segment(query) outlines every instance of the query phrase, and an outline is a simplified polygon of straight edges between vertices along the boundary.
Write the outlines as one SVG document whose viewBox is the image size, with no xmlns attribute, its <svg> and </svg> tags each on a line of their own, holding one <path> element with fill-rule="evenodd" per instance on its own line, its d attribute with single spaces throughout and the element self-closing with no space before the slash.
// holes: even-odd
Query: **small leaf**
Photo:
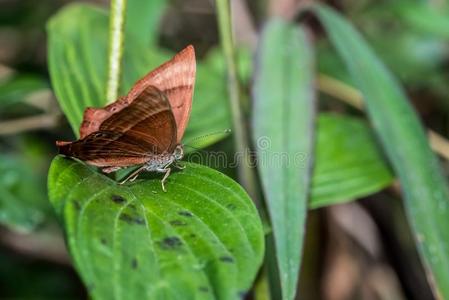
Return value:
<svg viewBox="0 0 449 300">
<path fill-rule="evenodd" d="M 272 20 L 266 25 L 259 48 L 256 76 L 254 86 L 253 136 L 257 149 L 258 167 L 272 225 L 283 299 L 294 299 L 295 296 L 303 244 L 309 187 L 311 176 L 314 112 L 313 53 L 305 32 L 300 28 L 278 20 Z"/>
<path fill-rule="evenodd" d="M 235 299 L 250 288 L 263 259 L 264 249 L 264 240 L 261 222 L 256 209 L 251 200 L 240 186 L 221 173 L 199 165 L 187 164 L 184 170 L 171 174 L 166 184 L 168 192 L 164 193 L 161 189 L 160 178 L 139 180 L 132 184 L 123 186 L 80 163 L 58 155 L 54 160 L 49 171 L 49 197 L 65 228 L 68 245 L 78 271 L 94 299 Z"/>
<path fill-rule="evenodd" d="M 107 63 L 108 16 L 106 11 L 86 4 L 72 4 L 64 8 L 53 17 L 48 24 L 49 46 L 49 68 L 53 86 L 61 108 L 68 119 L 76 136 L 81 122 L 84 109 L 89 106 L 100 107 L 106 104 L 105 92 Z M 230 115 L 226 96 L 225 71 L 217 62 L 224 61 L 220 52 L 212 52 L 203 63 L 199 63 L 197 69 L 197 77 L 191 116 L 184 138 L 185 141 L 207 134 L 226 129 L 230 127 Z M 137 80 L 162 63 L 169 59 L 173 54 L 158 49 L 154 46 L 148 49 L 141 40 L 136 40 L 132 34 L 128 34 L 125 39 L 122 80 L 120 86 L 120 94 L 124 96 Z M 200 146 L 206 146 L 218 140 L 220 136 L 212 136 L 202 142 Z M 153 17 L 157 14 L 149 12 L 149 17 Z"/>
<path fill-rule="evenodd" d="M 356 118 L 323 113 L 318 118 L 317 140 L 311 198 L 309 207 L 314 208 L 350 201 L 376 192 L 390 185 L 393 180 L 393 176 L 378 147 L 375 142 L 375 138 L 367 124 Z"/>
<path fill-rule="evenodd" d="M 449 299 L 449 262 L 448 258 L 449 248 L 449 191 L 437 159 L 430 148 L 426 135 L 415 112 L 410 105 L 404 92 L 394 77 L 380 61 L 355 29 L 338 14 L 327 7 L 316 5 L 315 11 L 329 35 L 331 40 L 347 66 L 359 90 L 363 93 L 368 113 L 377 134 L 400 181 L 405 200 L 405 206 L 421 257 L 428 270 L 428 275 L 436 296 L 442 299 Z"/>
</svg>

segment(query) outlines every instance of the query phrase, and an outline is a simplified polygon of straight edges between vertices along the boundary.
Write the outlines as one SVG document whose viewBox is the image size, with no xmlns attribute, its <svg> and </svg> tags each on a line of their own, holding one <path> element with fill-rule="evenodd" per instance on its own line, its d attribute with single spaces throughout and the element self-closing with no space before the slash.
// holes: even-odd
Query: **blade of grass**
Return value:
<svg viewBox="0 0 449 300">
<path fill-rule="evenodd" d="M 358 89 L 362 92 L 369 116 L 388 156 L 394 169 L 400 180 L 405 198 L 405 206 L 421 257 L 428 271 L 428 278 L 436 296 L 441 299 L 449 299 L 449 230 L 449 192 L 446 181 L 437 160 L 428 143 L 425 132 L 414 111 L 408 102 L 405 94 L 395 78 L 380 61 L 353 27 L 334 11 L 324 6 L 316 5 L 314 10 L 328 33 L 330 38 L 352 75 Z"/>
<path fill-rule="evenodd" d="M 268 23 L 263 32 L 260 45 L 259 45 L 253 92 L 254 100 L 253 123 L 253 139 L 257 149 L 258 168 L 273 230 L 275 249 L 283 299 L 295 299 L 298 276 L 301 260 L 304 235 L 304 231 L 311 178 L 314 112 L 314 93 L 313 50 L 304 30 L 281 20 L 275 19 Z"/>
<path fill-rule="evenodd" d="M 232 32 L 231 18 L 229 2 L 228 0 L 217 0 L 216 5 L 221 43 L 226 60 L 228 80 L 228 88 L 233 124 L 233 129 L 236 151 L 244 156 L 243 161 L 239 166 L 239 181 L 245 188 L 250 196 L 255 200 L 257 199 L 256 181 L 254 172 L 249 165 L 249 153 L 248 136 L 241 106 L 240 93 L 240 85 L 238 77 L 238 71 L 234 44 Z"/>
</svg>

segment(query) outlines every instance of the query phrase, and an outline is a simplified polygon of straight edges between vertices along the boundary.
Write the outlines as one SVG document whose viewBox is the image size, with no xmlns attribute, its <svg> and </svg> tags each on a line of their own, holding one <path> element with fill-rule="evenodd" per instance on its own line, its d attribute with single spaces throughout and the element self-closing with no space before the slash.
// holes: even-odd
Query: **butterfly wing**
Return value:
<svg viewBox="0 0 449 300">
<path fill-rule="evenodd" d="M 99 130 L 102 124 L 111 114 L 121 110 L 128 106 L 139 95 L 149 86 L 155 86 L 166 95 L 171 106 L 177 127 L 177 138 L 176 142 L 180 143 L 185 131 L 190 115 L 196 72 L 196 64 L 194 48 L 190 45 L 176 55 L 170 60 L 149 73 L 135 84 L 127 96 L 120 99 L 104 108 L 89 108 L 85 110 L 82 124 L 80 128 L 80 137 L 83 138 L 91 133 Z"/>
<path fill-rule="evenodd" d="M 127 106 L 110 116 L 101 123 L 98 130 L 75 142 L 56 142 L 61 153 L 78 158 L 98 167 L 119 167 L 145 163 L 155 155 L 171 151 L 176 145 L 176 123 L 167 96 L 153 85 L 144 90 Z"/>
</svg>

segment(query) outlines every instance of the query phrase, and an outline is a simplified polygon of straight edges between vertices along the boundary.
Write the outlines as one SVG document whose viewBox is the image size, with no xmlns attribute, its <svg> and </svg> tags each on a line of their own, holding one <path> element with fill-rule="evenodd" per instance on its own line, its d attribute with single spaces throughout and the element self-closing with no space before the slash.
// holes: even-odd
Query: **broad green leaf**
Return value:
<svg viewBox="0 0 449 300">
<path fill-rule="evenodd" d="M 401 183 L 405 201 L 405 206 L 411 226 L 414 232 L 419 252 L 428 271 L 429 280 L 434 288 L 435 295 L 443 299 L 449 299 L 449 230 L 449 193 L 446 180 L 443 176 L 437 159 L 429 146 L 425 132 L 418 119 L 416 114 L 408 102 L 405 94 L 395 78 L 385 67 L 353 27 L 334 11 L 324 6 L 316 6 L 315 11 L 328 33 L 331 40 L 347 66 L 359 90 L 363 93 L 369 116 L 376 132 Z"/>
<path fill-rule="evenodd" d="M 303 29 L 276 19 L 267 24 L 261 38 L 257 63 L 257 71 L 254 84 L 253 136 L 257 152 L 258 167 L 272 225 L 283 299 L 294 299 L 295 295 L 301 258 L 311 173 L 314 113 L 313 55 L 311 46 Z"/>
<path fill-rule="evenodd" d="M 146 46 L 153 44 L 157 41 L 157 35 L 159 31 L 159 23 L 168 1 L 166 0 L 153 0 L 149 1 L 133 0 L 127 0 L 127 11 L 125 29 L 129 35 L 131 35 L 141 43 Z"/>
<path fill-rule="evenodd" d="M 256 209 L 251 200 L 239 185 L 224 175 L 209 168 L 193 164 L 187 164 L 185 169 L 170 175 L 167 184 L 167 193 L 162 192 L 159 177 L 151 179 L 140 179 L 131 184 L 121 185 L 83 164 L 58 155 L 52 163 L 49 173 L 49 197 L 65 228 L 68 246 L 76 266 L 93 299 L 236 299 L 248 291 L 262 262 L 264 251 L 264 240 L 261 222 Z"/>
<path fill-rule="evenodd" d="M 49 46 L 49 65 L 52 82 L 55 92 L 61 107 L 69 121 L 75 134 L 78 135 L 78 129 L 81 122 L 84 109 L 89 106 L 100 107 L 105 105 L 105 87 L 107 75 L 107 59 L 108 15 L 104 10 L 85 4 L 73 4 L 64 8 L 52 18 L 48 24 Z M 198 64 L 196 85 L 190 121 L 184 138 L 185 142 L 199 136 L 230 127 L 229 110 L 226 96 L 225 71 L 211 61 L 223 60 L 221 53 L 214 52 L 202 62 Z M 120 94 L 124 95 L 138 79 L 174 55 L 153 47 L 147 49 L 143 42 L 135 39 L 133 34 L 128 34 L 126 38 L 123 62 L 123 71 L 120 89 Z M 212 137 L 202 142 L 204 146 L 213 143 L 218 137 Z"/>
<path fill-rule="evenodd" d="M 390 185 L 394 178 L 380 150 L 377 146 L 371 130 L 364 122 L 356 118 L 324 113 L 319 115 L 318 122 L 315 155 L 314 173 L 312 179 L 312 189 L 309 207 L 314 208 L 350 201 L 376 192 Z"/>
<path fill-rule="evenodd" d="M 48 38 L 48 52 L 49 68 L 52 85 L 60 105 L 68 120 L 75 134 L 78 135 L 78 129 L 82 119 L 83 110 L 89 106 L 98 107 L 105 104 L 105 91 L 107 64 L 107 39 L 108 35 L 107 28 L 108 19 L 106 13 L 101 9 L 83 4 L 72 4 L 65 7 L 50 20 L 47 26 Z"/>
</svg>

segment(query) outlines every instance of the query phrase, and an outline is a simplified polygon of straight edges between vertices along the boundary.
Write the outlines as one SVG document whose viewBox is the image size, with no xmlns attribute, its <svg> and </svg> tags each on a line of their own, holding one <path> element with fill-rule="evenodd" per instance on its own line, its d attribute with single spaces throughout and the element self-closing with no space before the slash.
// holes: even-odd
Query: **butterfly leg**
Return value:
<svg viewBox="0 0 449 300">
<path fill-rule="evenodd" d="M 184 165 L 182 165 L 177 162 L 176 162 L 172 165 L 175 167 L 180 170 L 182 170 L 186 168 L 186 166 Z"/>
<path fill-rule="evenodd" d="M 137 169 L 129 175 L 122 181 L 120 183 L 121 185 L 127 182 L 128 181 L 133 182 L 144 169 L 145 171 L 145 167 L 147 167 L 144 165 Z"/>
<path fill-rule="evenodd" d="M 157 172 L 165 173 L 161 181 L 162 190 L 165 192 L 167 191 L 165 187 L 165 182 L 168 177 L 169 176 L 171 172 L 171 168 L 167 167 L 165 168 L 157 169 Z"/>
</svg>

